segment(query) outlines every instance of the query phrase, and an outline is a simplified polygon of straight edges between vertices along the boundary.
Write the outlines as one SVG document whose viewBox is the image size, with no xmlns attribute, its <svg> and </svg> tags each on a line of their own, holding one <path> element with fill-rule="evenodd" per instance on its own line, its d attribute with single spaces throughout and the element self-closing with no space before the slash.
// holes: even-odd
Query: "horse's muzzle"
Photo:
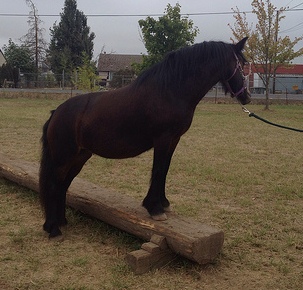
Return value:
<svg viewBox="0 0 303 290">
<path fill-rule="evenodd" d="M 247 89 L 245 89 L 245 90 L 242 94 L 237 97 L 238 101 L 243 105 L 245 105 L 251 102 L 251 95 Z"/>
</svg>

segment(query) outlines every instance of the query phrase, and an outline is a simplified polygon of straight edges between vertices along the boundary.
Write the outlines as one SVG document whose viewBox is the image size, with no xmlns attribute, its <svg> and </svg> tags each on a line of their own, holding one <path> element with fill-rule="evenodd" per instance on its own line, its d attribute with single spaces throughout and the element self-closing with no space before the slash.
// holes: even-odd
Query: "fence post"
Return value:
<svg viewBox="0 0 303 290">
<path fill-rule="evenodd" d="M 63 68 L 62 75 L 62 88 L 64 91 L 65 81 L 65 72 Z"/>
</svg>

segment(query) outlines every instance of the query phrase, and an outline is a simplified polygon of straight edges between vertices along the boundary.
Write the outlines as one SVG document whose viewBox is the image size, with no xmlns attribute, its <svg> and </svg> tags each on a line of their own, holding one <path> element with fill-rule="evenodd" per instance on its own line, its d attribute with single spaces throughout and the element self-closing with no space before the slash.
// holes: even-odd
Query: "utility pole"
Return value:
<svg viewBox="0 0 303 290">
<path fill-rule="evenodd" d="M 275 33 L 275 51 L 273 67 L 274 71 L 273 72 L 273 86 L 272 90 L 274 95 L 276 91 L 276 72 L 277 68 L 276 65 L 277 49 L 278 36 L 279 14 L 279 10 L 276 11 L 276 16 Z"/>
<path fill-rule="evenodd" d="M 36 14 L 36 9 L 34 5 L 33 4 L 34 9 L 32 10 L 34 10 L 35 32 L 35 60 L 36 70 L 38 74 L 39 59 L 38 44 L 38 18 Z"/>
</svg>

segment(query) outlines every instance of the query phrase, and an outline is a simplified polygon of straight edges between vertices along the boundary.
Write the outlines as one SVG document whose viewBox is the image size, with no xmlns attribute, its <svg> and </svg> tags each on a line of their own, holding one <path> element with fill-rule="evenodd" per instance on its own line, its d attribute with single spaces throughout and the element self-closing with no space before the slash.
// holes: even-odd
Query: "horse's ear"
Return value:
<svg viewBox="0 0 303 290">
<path fill-rule="evenodd" d="M 244 48 L 244 46 L 248 38 L 249 37 L 244 37 L 243 39 L 238 42 L 235 46 L 235 48 L 237 52 L 241 52 Z"/>
</svg>

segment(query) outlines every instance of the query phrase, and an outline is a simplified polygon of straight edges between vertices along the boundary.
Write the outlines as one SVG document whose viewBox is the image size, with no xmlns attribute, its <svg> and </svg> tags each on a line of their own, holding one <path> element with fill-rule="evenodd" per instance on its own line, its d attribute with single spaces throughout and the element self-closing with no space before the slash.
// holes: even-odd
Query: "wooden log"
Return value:
<svg viewBox="0 0 303 290">
<path fill-rule="evenodd" d="M 38 164 L 22 160 L 19 160 L 15 158 L 9 157 L 0 152 L 0 177 L 3 177 L 18 184 L 33 190 L 37 192 L 39 191 L 38 172 Z"/>
<path fill-rule="evenodd" d="M 155 221 L 150 217 L 145 209 L 140 205 L 140 201 L 122 194 L 102 188 L 90 182 L 79 178 L 75 178 L 68 191 L 66 204 L 84 213 L 97 218 L 115 227 L 148 241 L 156 234 L 165 238 L 168 247 L 171 251 L 198 263 L 203 264 L 209 263 L 215 259 L 222 248 L 224 239 L 224 235 L 222 231 L 214 227 L 200 223 L 192 219 L 182 217 L 172 213 L 168 213 L 168 220 L 164 221 Z M 12 158 L 0 153 L 0 176 L 38 192 L 38 164 Z"/>
</svg>

